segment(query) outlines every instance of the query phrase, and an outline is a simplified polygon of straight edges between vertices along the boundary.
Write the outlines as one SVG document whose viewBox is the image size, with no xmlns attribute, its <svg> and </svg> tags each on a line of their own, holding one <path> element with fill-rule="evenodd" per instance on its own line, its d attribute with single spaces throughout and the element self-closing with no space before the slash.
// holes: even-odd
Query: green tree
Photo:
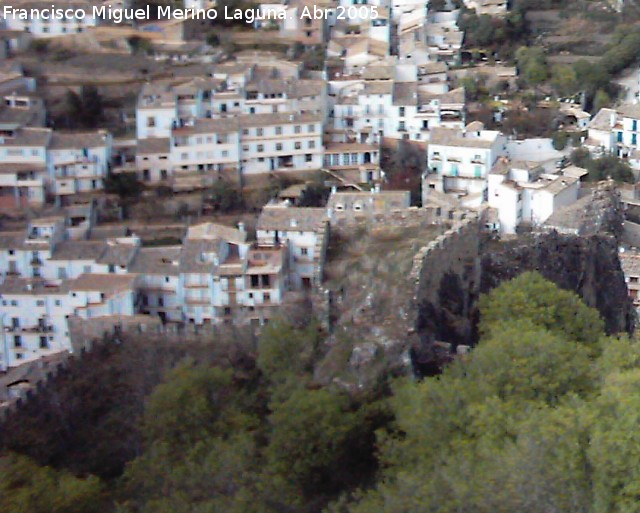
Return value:
<svg viewBox="0 0 640 513">
<path fill-rule="evenodd" d="M 579 86 L 576 73 L 574 69 L 568 66 L 557 65 L 552 67 L 551 72 L 551 83 L 555 90 L 557 95 L 562 97 L 572 95 L 578 92 Z"/>
<path fill-rule="evenodd" d="M 597 113 L 600 109 L 611 106 L 611 99 L 609 95 L 606 91 L 602 89 L 598 89 L 595 95 L 593 102 L 593 112 Z"/>
<path fill-rule="evenodd" d="M 570 157 L 571 163 L 578 167 L 587 168 L 592 159 L 591 160 L 591 155 L 588 149 L 584 148 L 577 148 L 571 152 Z"/>
<path fill-rule="evenodd" d="M 563 131 L 558 131 L 553 133 L 552 142 L 553 148 L 559 151 L 563 150 L 565 148 L 569 138 L 567 133 Z"/>
<path fill-rule="evenodd" d="M 350 446 L 357 438 L 360 417 L 350 410 L 350 404 L 347 397 L 334 391 L 324 390 L 308 390 L 300 388 L 293 391 L 285 401 L 273 405 L 273 412 L 269 419 L 272 430 L 267 455 L 270 469 L 275 475 L 274 481 L 285 496 L 290 494 L 290 500 L 295 503 L 318 494 L 334 493 L 342 488 L 350 465 L 356 463 L 349 460 Z"/>
<path fill-rule="evenodd" d="M 69 128 L 97 128 L 102 121 L 104 116 L 104 108 L 102 98 L 98 90 L 95 86 L 83 86 L 79 94 L 71 90 L 67 91 L 65 100 L 67 114 L 67 124 Z"/>
<path fill-rule="evenodd" d="M 495 289 L 480 299 L 480 330 L 483 335 L 489 337 L 501 329 L 501 324 L 516 319 L 520 321 L 529 321 L 534 325 L 562 335 L 570 340 L 581 343 L 595 349 L 604 330 L 604 324 L 597 311 L 587 306 L 576 294 L 561 289 L 554 284 L 546 280 L 538 272 L 527 272 Z"/>
<path fill-rule="evenodd" d="M 138 198 L 142 192 L 144 185 L 138 180 L 135 172 L 124 172 L 116 174 L 110 172 L 106 177 L 104 185 L 106 193 L 116 194 L 122 198 Z"/>
<path fill-rule="evenodd" d="M 518 321 L 499 322 L 499 329 L 493 329 L 490 336 L 484 338 L 474 355 L 473 362 L 466 370 L 469 379 L 476 382 L 486 396 L 496 396 L 500 398 L 515 398 L 519 400 L 542 401 L 551 404 L 558 402 L 560 398 L 570 393 L 582 395 L 591 391 L 593 387 L 593 379 L 589 351 L 585 345 L 565 339 L 567 332 L 553 333 L 526 320 L 527 313 Z M 577 317 L 574 322 L 585 322 L 585 318 Z M 594 327 L 589 319 L 584 327 Z M 565 308 L 565 305 L 557 305 L 558 310 Z M 601 335 L 601 330 L 595 338 L 596 342 Z M 566 320 L 567 315 L 561 317 Z"/>
<path fill-rule="evenodd" d="M 202 440 L 215 436 L 227 436 L 238 430 L 253 427 L 258 421 L 243 408 L 251 406 L 250 399 L 245 392 L 238 391 L 238 386 L 234 383 L 233 372 L 215 367 L 195 366 L 188 363 L 178 367 L 170 373 L 167 382 L 158 386 L 149 399 L 143 422 L 143 431 L 145 438 L 149 443 L 162 442 L 178 450 L 182 447 L 191 446 Z"/>
<path fill-rule="evenodd" d="M 81 479 L 63 471 L 57 471 L 49 467 L 40 467 L 26 457 L 12 454 L 0 458 L 0 510 L 4 512 L 19 513 L 88 513 L 104 511 L 103 492 L 102 484 L 98 478 L 91 476 Z"/>
<path fill-rule="evenodd" d="M 282 320 L 277 320 L 269 323 L 261 335 L 259 342 L 257 364 L 268 380 L 275 384 L 282 384 L 292 380 L 297 381 L 303 379 L 302 375 L 313 370 L 313 362 L 317 359 L 321 340 L 318 323 L 310 322 L 305 328 L 300 329 Z"/>
<path fill-rule="evenodd" d="M 225 213 L 244 207 L 244 202 L 242 194 L 238 188 L 226 181 L 222 180 L 218 180 L 206 191 L 204 199 L 208 203 L 217 211 Z"/>
<path fill-rule="evenodd" d="M 640 369 L 636 369 L 610 374 L 606 379 L 600 396 L 593 411 L 593 425 L 589 450 L 590 461 L 594 469 L 594 511 L 605 511 L 615 513 L 624 513 L 637 511 L 640 492 L 640 433 L 637 428 L 640 421 Z"/>
<path fill-rule="evenodd" d="M 588 161 L 586 167 L 589 173 L 587 177 L 589 181 L 598 181 L 610 178 L 620 182 L 635 183 L 635 177 L 631 168 L 628 164 L 616 156 L 612 155 L 606 155 L 597 159 Z"/>
<path fill-rule="evenodd" d="M 516 61 L 522 79 L 528 84 L 532 86 L 536 86 L 541 84 L 549 78 L 549 72 L 544 51 L 538 47 L 527 47 L 523 46 L 516 51 Z"/>
</svg>

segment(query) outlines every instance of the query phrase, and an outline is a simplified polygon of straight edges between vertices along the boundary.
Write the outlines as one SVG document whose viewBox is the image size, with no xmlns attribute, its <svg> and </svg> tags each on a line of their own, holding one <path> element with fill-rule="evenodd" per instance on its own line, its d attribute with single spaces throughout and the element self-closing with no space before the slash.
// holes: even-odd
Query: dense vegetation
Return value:
<svg viewBox="0 0 640 513">
<path fill-rule="evenodd" d="M 593 158 L 588 150 L 583 148 L 578 148 L 572 152 L 570 158 L 572 163 L 588 170 L 587 180 L 596 182 L 610 178 L 620 182 L 635 183 L 636 181 L 632 170 L 628 163 L 614 155 L 606 155 L 597 158 Z"/>
<path fill-rule="evenodd" d="M 131 351 L 133 346 L 108 349 L 111 363 L 85 378 L 74 377 L 84 385 L 74 393 L 104 391 L 75 403 L 65 415 L 49 415 L 56 408 L 43 402 L 39 405 L 40 422 L 25 425 L 33 440 L 49 431 L 37 451 L 16 432 L 4 446 L 38 461 L 8 453 L 0 461 L 0 510 L 18 513 L 115 511 L 119 513 L 166 512 L 306 512 L 347 513 L 404 512 L 623 512 L 636 510 L 640 449 L 637 426 L 640 407 L 640 346 L 629 338 L 604 337 L 602 319 L 573 293 L 561 290 L 535 273 L 526 273 L 494 290 L 481 300 L 480 344 L 470 355 L 451 364 L 441 376 L 419 382 L 406 378 L 370 392 L 347 393 L 340 387 L 318 387 L 313 380 L 314 365 L 323 349 L 323 336 L 316 323 L 298 324 L 279 322 L 270 325 L 258 342 L 256 359 L 251 344 L 229 343 L 213 357 L 200 347 L 196 359 L 181 359 L 191 351 L 173 351 L 170 358 L 146 345 L 144 379 L 133 377 L 121 367 L 128 361 L 117 353 Z M 102 479 L 88 475 L 89 462 L 81 469 L 63 455 L 47 457 L 47 445 L 54 445 L 66 426 L 68 442 L 80 431 L 90 435 L 90 425 L 102 425 L 92 441 L 103 446 L 117 440 L 107 427 L 114 426 L 121 437 L 124 424 L 137 436 L 124 471 L 114 473 L 92 468 Z M 166 368 L 181 360 L 143 402 L 148 385 Z M 84 407 L 94 412 L 79 431 Z M 80 438 L 79 442 L 88 450 L 91 440 Z M 130 406 L 121 411 L 119 402 Z"/>
</svg>

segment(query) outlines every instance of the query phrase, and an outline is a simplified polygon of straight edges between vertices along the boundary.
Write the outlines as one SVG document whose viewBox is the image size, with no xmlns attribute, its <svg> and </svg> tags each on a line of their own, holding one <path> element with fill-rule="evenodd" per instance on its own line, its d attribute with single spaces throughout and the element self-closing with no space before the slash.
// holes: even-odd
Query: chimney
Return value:
<svg viewBox="0 0 640 513">
<path fill-rule="evenodd" d="M 296 219 L 294 217 L 292 220 L 291 218 L 290 225 L 292 227 L 297 227 L 298 224 Z"/>
<path fill-rule="evenodd" d="M 331 194 L 335 194 L 337 191 L 337 186 L 333 185 L 332 187 L 331 185 Z"/>
<path fill-rule="evenodd" d="M 245 223 L 241 221 L 237 223 L 238 230 L 242 232 L 245 232 Z"/>
<path fill-rule="evenodd" d="M 378 183 L 377 182 L 374 186 L 374 190 L 373 192 L 377 194 L 378 193 L 380 193 L 380 184 Z"/>
<path fill-rule="evenodd" d="M 610 127 L 614 127 L 616 122 L 616 113 L 614 112 L 612 112 L 610 116 Z"/>
</svg>

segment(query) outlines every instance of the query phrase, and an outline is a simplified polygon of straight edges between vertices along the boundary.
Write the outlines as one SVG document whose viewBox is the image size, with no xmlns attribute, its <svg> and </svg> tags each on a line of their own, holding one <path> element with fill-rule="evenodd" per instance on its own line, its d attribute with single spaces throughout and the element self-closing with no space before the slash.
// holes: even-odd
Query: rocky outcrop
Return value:
<svg viewBox="0 0 640 513">
<path fill-rule="evenodd" d="M 633 330 L 635 316 L 631 301 L 629 299 L 623 273 L 618 256 L 618 248 L 615 238 L 605 235 L 594 235 L 587 237 L 560 234 L 552 232 L 509 242 L 488 245 L 483 248 L 481 256 L 481 270 L 480 293 L 488 292 L 502 282 L 513 278 L 525 271 L 538 271 L 547 279 L 564 289 L 577 292 L 588 305 L 598 309 L 605 322 L 607 333 L 629 332 Z"/>
</svg>

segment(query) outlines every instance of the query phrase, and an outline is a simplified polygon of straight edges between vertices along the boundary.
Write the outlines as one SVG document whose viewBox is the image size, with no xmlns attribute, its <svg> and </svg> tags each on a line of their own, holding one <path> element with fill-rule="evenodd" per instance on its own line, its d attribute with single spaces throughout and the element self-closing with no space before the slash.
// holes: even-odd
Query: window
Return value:
<svg viewBox="0 0 640 513">
<path fill-rule="evenodd" d="M 303 144 L 299 141 L 297 141 L 294 143 L 294 147 L 296 150 L 300 150 L 302 145 Z"/>
<path fill-rule="evenodd" d="M 297 134 L 301 133 L 301 126 L 297 125 L 295 126 L 294 127 L 294 133 Z"/>
<path fill-rule="evenodd" d="M 283 147 L 281 143 L 277 143 L 276 145 L 276 149 L 277 151 L 281 151 Z"/>
<path fill-rule="evenodd" d="M 18 302 L 15 300 L 11 300 L 11 306 L 16 307 L 18 306 Z"/>
<path fill-rule="evenodd" d="M 242 134 L 245 135 L 249 135 L 249 129 L 246 129 L 246 128 L 242 130 Z"/>
<path fill-rule="evenodd" d="M 14 347 L 17 348 L 21 348 L 22 346 L 22 340 L 20 335 L 15 335 L 14 338 Z"/>
<path fill-rule="evenodd" d="M 264 150 L 264 145 L 260 144 L 261 145 L 257 145 L 257 152 L 263 152 Z"/>
<path fill-rule="evenodd" d="M 148 117 L 147 120 L 147 127 L 155 127 L 156 125 L 156 121 L 155 117 Z"/>
<path fill-rule="evenodd" d="M 84 265 L 83 268 L 83 273 L 88 274 L 92 273 L 91 272 L 91 265 Z"/>
<path fill-rule="evenodd" d="M 46 336 L 40 336 L 39 339 L 39 345 L 41 349 L 45 349 L 49 348 L 49 344 Z"/>
<path fill-rule="evenodd" d="M 43 300 L 37 300 L 36 302 L 36 306 L 39 307 L 43 307 L 45 305 L 45 301 Z"/>
<path fill-rule="evenodd" d="M 308 148 L 310 149 L 314 149 L 315 147 L 315 141 L 311 140 L 312 141 L 308 141 Z"/>
<path fill-rule="evenodd" d="M 269 303 L 271 299 L 270 297 L 270 293 L 264 293 L 263 297 L 263 301 L 266 303 Z"/>
<path fill-rule="evenodd" d="M 305 154 L 305 162 L 312 162 L 313 158 L 312 154 Z"/>
<path fill-rule="evenodd" d="M 160 307 L 164 307 L 164 301 L 162 297 L 159 297 L 158 300 L 158 306 Z"/>
<path fill-rule="evenodd" d="M 256 135 L 259 136 L 263 136 L 264 132 L 263 128 L 257 128 L 256 131 Z"/>
<path fill-rule="evenodd" d="M 59 300 L 55 300 L 55 306 L 60 307 L 61 305 L 61 301 Z"/>
<path fill-rule="evenodd" d="M 277 126 L 276 128 L 275 126 L 275 134 L 278 135 L 282 135 L 282 128 L 281 126 Z"/>
<path fill-rule="evenodd" d="M 399 107 L 399 115 L 400 117 L 404 117 L 405 115 L 405 107 Z"/>
<path fill-rule="evenodd" d="M 313 124 L 309 124 L 307 128 L 309 133 L 313 133 L 315 130 L 315 125 Z"/>
<path fill-rule="evenodd" d="M 170 279 L 169 277 L 165 277 L 165 283 L 169 283 Z"/>
<path fill-rule="evenodd" d="M 300 253 L 301 251 L 301 255 L 306 256 L 308 255 L 308 248 L 301 248 Z"/>
</svg>

